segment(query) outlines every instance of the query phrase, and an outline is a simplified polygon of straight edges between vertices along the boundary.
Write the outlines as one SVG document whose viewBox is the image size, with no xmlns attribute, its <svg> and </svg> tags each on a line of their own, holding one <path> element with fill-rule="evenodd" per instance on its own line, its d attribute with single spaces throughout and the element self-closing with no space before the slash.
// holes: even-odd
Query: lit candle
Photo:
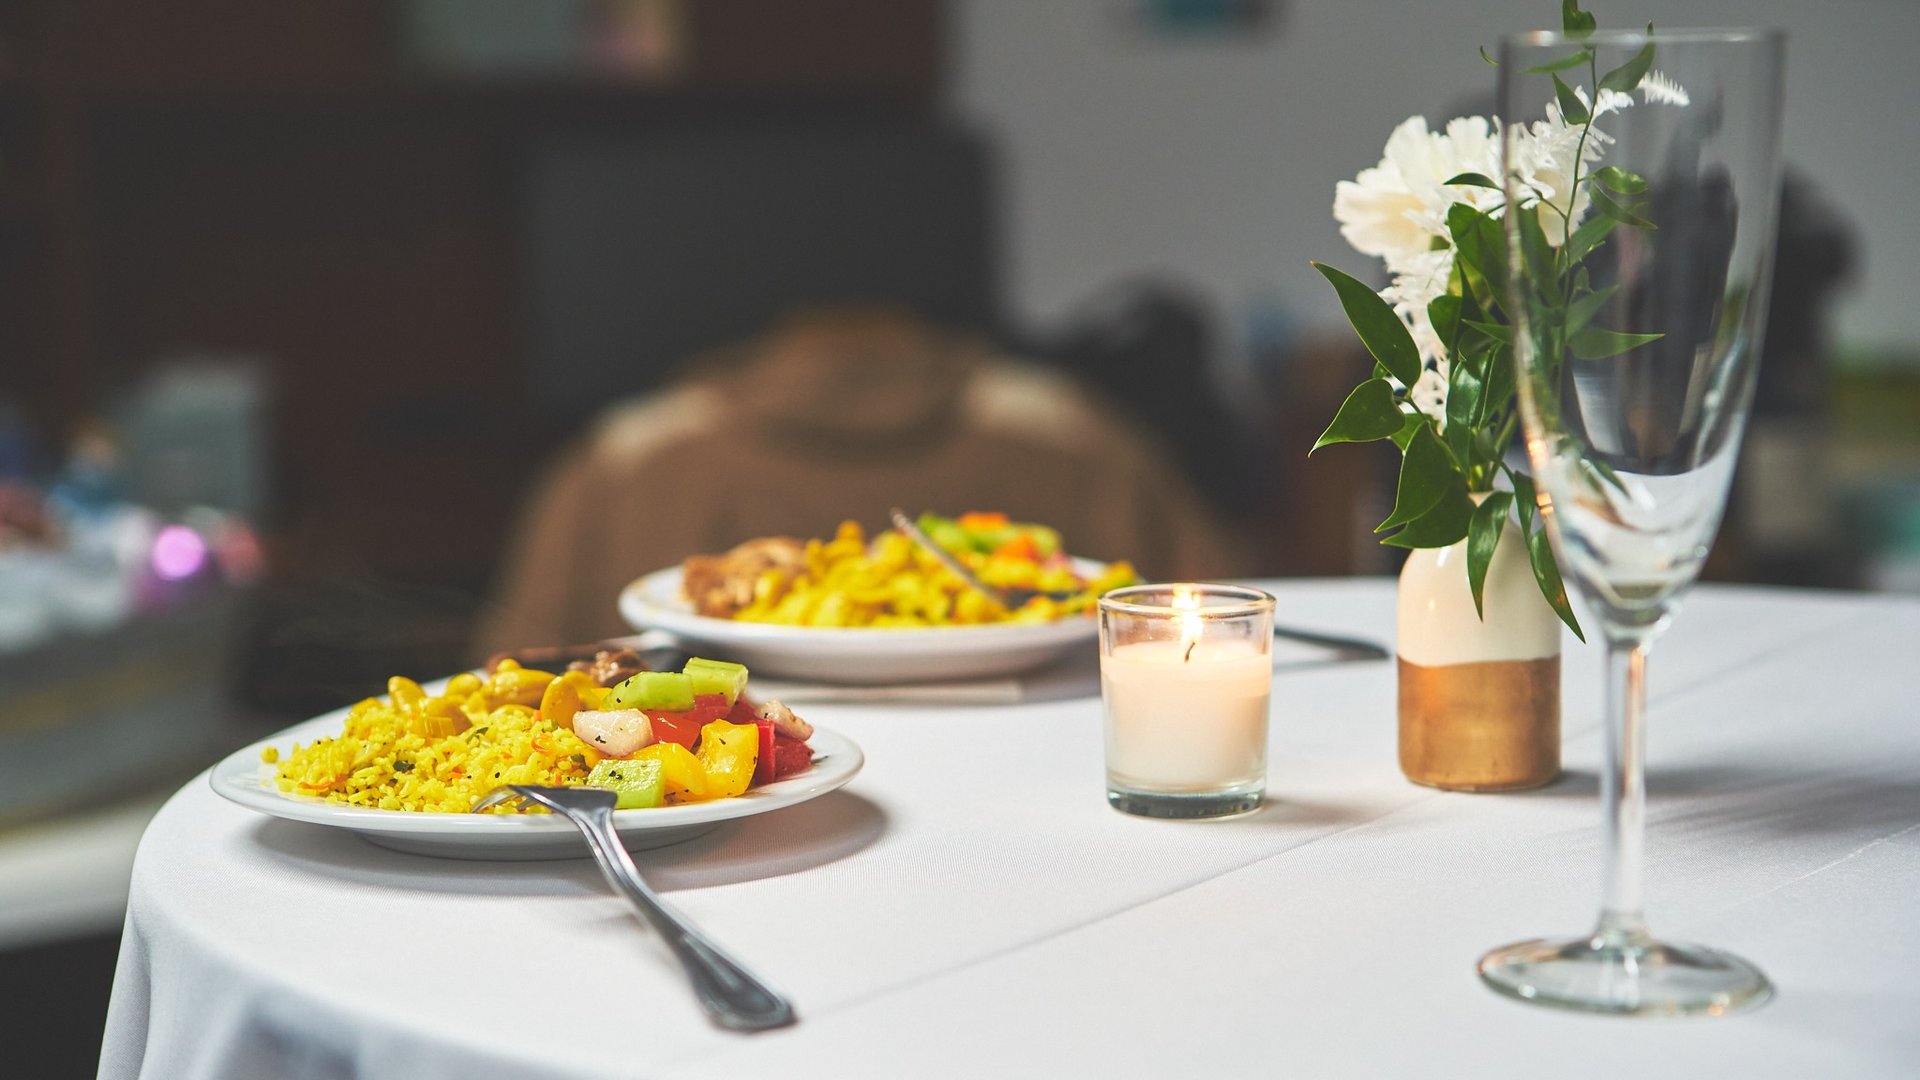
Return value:
<svg viewBox="0 0 1920 1080">
<path fill-rule="evenodd" d="M 1147 593 L 1123 589 L 1111 605 L 1103 600 L 1102 689 L 1106 707 L 1106 755 L 1110 802 L 1122 809 L 1164 816 L 1209 816 L 1257 807 L 1264 784 L 1271 678 L 1271 598 L 1260 592 L 1223 586 L 1146 586 Z"/>
</svg>

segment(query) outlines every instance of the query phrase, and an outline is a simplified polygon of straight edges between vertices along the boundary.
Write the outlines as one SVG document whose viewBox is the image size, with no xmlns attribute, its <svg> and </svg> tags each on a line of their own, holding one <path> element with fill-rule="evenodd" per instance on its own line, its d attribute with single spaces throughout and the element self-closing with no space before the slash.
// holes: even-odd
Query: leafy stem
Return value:
<svg viewBox="0 0 1920 1080">
<path fill-rule="evenodd" d="M 1595 125 L 1604 101 L 1636 90 L 1650 70 L 1654 49 L 1651 39 L 1632 59 L 1602 74 L 1597 46 L 1588 41 L 1596 21 L 1573 0 L 1562 0 L 1563 24 L 1579 49 L 1520 73 L 1550 79 L 1553 104 L 1548 111 L 1555 156 L 1571 137 L 1574 155 L 1563 187 L 1515 172 L 1507 176 L 1510 199 L 1488 209 L 1486 195 L 1462 196 L 1446 205 L 1444 231 L 1434 229 L 1429 250 L 1452 255 L 1444 290 L 1423 309 L 1395 308 L 1369 286 L 1332 267 L 1316 263 L 1375 362 L 1372 375 L 1351 392 L 1312 449 L 1343 442 L 1392 441 L 1402 456 L 1392 512 L 1376 527 L 1386 545 L 1431 549 L 1465 541 L 1468 576 L 1476 607 L 1508 514 L 1514 514 L 1538 588 L 1559 617 L 1580 635 L 1536 503 L 1533 479 L 1506 460 L 1520 422 L 1516 353 L 1530 356 L 1542 386 L 1556 383 L 1561 364 L 1617 357 L 1660 337 L 1594 325 L 1623 285 L 1604 281 L 1597 289 L 1583 261 L 1620 226 L 1650 229 L 1646 179 L 1615 165 L 1589 168 L 1588 150 L 1599 156 L 1608 139 Z M 1502 190 L 1501 185 L 1464 158 L 1445 186 Z M 1426 296 L 1438 281 L 1396 268 L 1397 297 Z M 1435 372 L 1444 376 L 1445 395 L 1429 394 Z M 1537 132 L 1513 128 L 1507 138 L 1540 138 Z M 1549 413 L 1558 406 L 1545 392 L 1537 405 Z M 1425 330 L 1426 354 L 1412 335 Z"/>
</svg>

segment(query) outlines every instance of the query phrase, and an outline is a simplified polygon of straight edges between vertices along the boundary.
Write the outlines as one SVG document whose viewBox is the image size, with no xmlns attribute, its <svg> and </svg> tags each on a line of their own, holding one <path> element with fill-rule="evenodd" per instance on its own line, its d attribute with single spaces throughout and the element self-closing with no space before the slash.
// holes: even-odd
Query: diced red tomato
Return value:
<svg viewBox="0 0 1920 1080">
<path fill-rule="evenodd" d="M 812 763 L 812 749 L 807 742 L 776 733 L 774 741 L 774 779 L 778 780 L 808 770 Z"/>
<path fill-rule="evenodd" d="M 697 744 L 702 723 L 693 718 L 694 713 L 647 710 L 647 714 L 657 741 L 675 743 L 691 751 Z"/>
<path fill-rule="evenodd" d="M 723 694 L 703 694 L 696 696 L 694 708 L 685 714 L 703 725 L 716 720 L 729 719 L 732 708 Z"/>
<path fill-rule="evenodd" d="M 759 722 L 758 707 L 743 694 L 737 699 L 729 713 L 725 717 L 729 722 L 742 724 Z"/>
<path fill-rule="evenodd" d="M 753 784 L 769 783 L 776 779 L 776 734 L 772 720 L 759 719 L 755 721 L 758 729 L 759 745 Z"/>
</svg>

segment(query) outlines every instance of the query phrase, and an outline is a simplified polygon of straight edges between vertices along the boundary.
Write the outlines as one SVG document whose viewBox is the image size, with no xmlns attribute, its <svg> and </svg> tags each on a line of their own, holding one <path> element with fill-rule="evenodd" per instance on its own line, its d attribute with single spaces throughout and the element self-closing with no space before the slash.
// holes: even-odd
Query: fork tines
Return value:
<svg viewBox="0 0 1920 1080">
<path fill-rule="evenodd" d="M 469 812 L 474 813 L 479 813 L 513 800 L 522 800 L 526 797 L 511 786 L 502 786 L 494 789 L 473 805 Z"/>
</svg>

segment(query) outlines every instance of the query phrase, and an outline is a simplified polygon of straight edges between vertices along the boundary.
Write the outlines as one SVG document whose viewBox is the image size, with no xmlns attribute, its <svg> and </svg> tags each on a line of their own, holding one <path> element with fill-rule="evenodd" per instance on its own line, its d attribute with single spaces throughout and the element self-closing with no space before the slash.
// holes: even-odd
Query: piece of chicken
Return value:
<svg viewBox="0 0 1920 1080">
<path fill-rule="evenodd" d="M 624 758 L 655 742 L 650 718 L 640 709 L 620 709 L 616 710 L 582 710 L 575 712 L 572 718 L 572 729 L 577 736 L 604 756 Z"/>
<path fill-rule="evenodd" d="M 815 731 L 812 725 L 801 718 L 781 702 L 776 699 L 770 699 L 759 706 L 758 711 L 760 718 L 771 721 L 778 732 L 803 742 L 809 739 Z"/>
<path fill-rule="evenodd" d="M 766 537 L 747 541 L 720 555 L 694 555 L 685 560 L 682 566 L 682 588 L 697 614 L 727 619 L 753 602 L 756 583 L 765 572 L 774 571 L 785 582 L 798 575 L 805 567 L 805 542 L 792 537 Z"/>
</svg>

